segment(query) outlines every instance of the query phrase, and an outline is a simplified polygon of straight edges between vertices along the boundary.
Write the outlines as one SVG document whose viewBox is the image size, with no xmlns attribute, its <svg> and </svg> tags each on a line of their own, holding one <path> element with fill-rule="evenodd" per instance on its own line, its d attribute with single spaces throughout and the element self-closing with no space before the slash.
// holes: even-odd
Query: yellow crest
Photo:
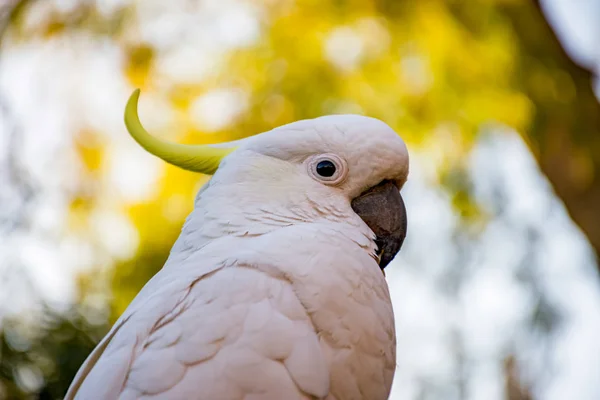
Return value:
<svg viewBox="0 0 600 400">
<path fill-rule="evenodd" d="M 187 170 L 208 174 L 214 174 L 223 158 L 235 150 L 235 148 L 218 148 L 207 145 L 186 145 L 168 142 L 157 139 L 148 133 L 142 125 L 139 119 L 137 107 L 140 93 L 140 89 L 136 89 L 130 97 L 127 103 L 125 111 L 125 124 L 128 131 L 135 141 L 142 146 L 145 150 L 171 164 Z"/>
</svg>

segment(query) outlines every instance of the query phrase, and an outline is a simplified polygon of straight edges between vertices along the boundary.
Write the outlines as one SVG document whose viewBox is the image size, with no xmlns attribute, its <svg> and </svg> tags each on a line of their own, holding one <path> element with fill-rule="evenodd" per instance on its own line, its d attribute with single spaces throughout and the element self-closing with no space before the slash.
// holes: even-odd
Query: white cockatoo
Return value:
<svg viewBox="0 0 600 400">
<path fill-rule="evenodd" d="M 292 400 L 296 399 L 383 400 L 389 396 L 395 369 L 395 332 L 393 311 L 383 269 L 400 249 L 406 233 L 406 211 L 399 192 L 408 176 L 408 153 L 404 142 L 388 125 L 376 119 L 355 115 L 336 115 L 295 122 L 239 141 L 216 145 L 183 145 L 164 142 L 149 135 L 139 122 L 137 111 L 139 91 L 135 91 L 126 106 L 125 121 L 130 134 L 146 150 L 172 164 L 214 176 L 197 194 L 193 212 L 188 217 L 164 267 L 145 286 L 81 367 L 65 398 L 70 399 L 123 399 Z"/>
</svg>

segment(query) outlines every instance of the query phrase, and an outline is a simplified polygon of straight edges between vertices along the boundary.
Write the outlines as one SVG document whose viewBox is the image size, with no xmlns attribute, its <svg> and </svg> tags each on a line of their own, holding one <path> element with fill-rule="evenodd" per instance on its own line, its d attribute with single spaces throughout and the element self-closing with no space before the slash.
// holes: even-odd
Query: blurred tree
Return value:
<svg viewBox="0 0 600 400">
<path fill-rule="evenodd" d="M 45 308 L 42 321 L 37 321 L 38 326 L 25 326 L 19 321 L 5 321 L 0 337 L 0 379 L 3 386 L 0 392 L 0 398 L 15 399 L 32 397 L 30 393 L 41 399 L 58 399 L 64 396 L 72 379 L 85 359 L 105 333 L 107 327 L 92 325 L 84 319 L 79 312 L 73 312 L 71 316 L 58 315 L 49 308 Z"/>
<path fill-rule="evenodd" d="M 1 43 L 17 44 L 82 34 L 101 37 L 117 44 L 123 53 L 123 73 L 131 84 L 166 101 L 175 118 L 168 130 L 156 132 L 178 140 L 196 142 L 210 140 L 230 140 L 266 130 L 294 120 L 341 112 L 362 113 L 383 119 L 404 136 L 410 145 L 428 152 L 436 169 L 436 179 L 452 197 L 457 211 L 467 223 L 484 221 L 487 215 L 473 202 L 465 172 L 467 155 L 478 134 L 488 125 L 506 125 L 518 131 L 527 141 L 542 168 L 573 217 L 600 255 L 600 106 L 591 89 L 591 73 L 575 64 L 565 53 L 535 0 L 448 1 L 346 0 L 326 1 L 306 0 L 257 3 L 261 32 L 258 42 L 225 52 L 206 78 L 174 80 L 158 73 L 160 61 L 171 54 L 173 48 L 158 45 L 136 31 L 141 23 L 133 5 L 118 7 L 110 13 L 98 11 L 94 3 L 83 1 L 67 9 L 55 9 L 47 2 L 31 0 L 7 2 L 9 24 Z M 134 258 L 112 263 L 112 319 L 99 325 L 87 323 L 78 311 L 66 319 L 62 317 L 42 325 L 32 345 L 21 346 L 9 337 L 12 328 L 5 326 L 1 342 L 0 378 L 8 398 L 46 397 L 59 398 L 87 352 L 153 274 L 162 266 L 199 185 L 197 176 L 166 166 L 154 196 L 145 202 L 119 204 L 139 231 L 139 246 Z M 91 212 L 97 205 L 101 190 L 109 191 L 100 174 L 106 155 L 106 139 L 93 146 L 77 147 L 91 183 L 73 196 L 72 215 L 78 229 L 91 230 Z M 232 125 L 208 129 L 189 117 L 199 96 L 222 88 L 231 89 L 235 99 L 240 94 L 246 107 Z M 82 300 L 98 291 L 90 277 L 81 277 Z M 45 378 L 41 386 L 23 384 L 24 376 L 40 374 Z M 78 132 L 79 139 L 90 132 Z"/>
<path fill-rule="evenodd" d="M 526 131 L 521 132 L 537 159 L 541 168 L 552 184 L 557 194 L 564 202 L 572 218 L 581 228 L 596 251 L 596 255 L 600 257 L 600 104 L 592 89 L 593 73 L 575 63 L 564 50 L 549 24 L 543 17 L 539 1 L 506 2 L 498 7 L 499 13 L 508 19 L 519 39 L 517 43 L 519 54 L 517 67 L 518 73 L 513 77 L 516 83 L 535 105 L 535 115 L 531 125 Z"/>
<path fill-rule="evenodd" d="M 533 400 L 533 399 L 528 389 L 524 387 L 519 376 L 517 369 L 517 362 L 514 356 L 511 355 L 505 359 L 504 365 L 506 380 L 506 400 Z"/>
</svg>

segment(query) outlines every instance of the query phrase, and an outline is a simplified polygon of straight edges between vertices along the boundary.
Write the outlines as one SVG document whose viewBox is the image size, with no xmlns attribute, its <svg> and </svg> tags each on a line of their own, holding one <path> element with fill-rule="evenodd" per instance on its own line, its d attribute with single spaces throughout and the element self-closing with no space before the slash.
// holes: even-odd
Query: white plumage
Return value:
<svg viewBox="0 0 600 400">
<path fill-rule="evenodd" d="M 68 392 L 66 399 L 257 399 L 355 399 L 382 400 L 388 398 L 395 369 L 395 343 L 394 318 L 387 285 L 375 258 L 374 233 L 352 209 L 350 200 L 384 180 L 392 180 L 401 188 L 408 174 L 408 155 L 404 143 L 388 126 L 377 120 L 358 116 L 332 116 L 294 123 L 241 141 L 238 148 L 224 159 L 215 175 L 201 191 L 164 268 L 150 280 L 80 369 Z M 321 154 L 335 154 L 348 166 L 343 181 L 332 185 L 319 181 L 307 173 L 307 160 Z"/>
</svg>

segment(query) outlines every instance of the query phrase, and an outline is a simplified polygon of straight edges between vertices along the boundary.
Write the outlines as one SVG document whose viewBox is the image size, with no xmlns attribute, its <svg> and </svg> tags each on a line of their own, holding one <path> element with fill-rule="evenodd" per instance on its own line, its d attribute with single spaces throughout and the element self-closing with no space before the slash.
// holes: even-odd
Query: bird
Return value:
<svg viewBox="0 0 600 400">
<path fill-rule="evenodd" d="M 131 136 L 148 152 L 183 169 L 212 175 L 195 197 L 193 210 L 186 219 L 163 267 L 151 278 L 82 365 L 67 391 L 65 399 L 155 399 L 266 400 L 276 399 L 381 400 L 389 398 L 396 366 L 396 339 L 393 310 L 384 270 L 399 252 L 407 232 L 407 214 L 401 191 L 409 175 L 409 157 L 406 143 L 390 126 L 378 119 L 359 115 L 329 115 L 294 122 L 236 141 L 207 145 L 186 145 L 159 140 L 146 131 L 140 121 L 137 110 L 140 92 L 137 88 L 130 97 L 125 108 L 125 124 Z"/>
</svg>

